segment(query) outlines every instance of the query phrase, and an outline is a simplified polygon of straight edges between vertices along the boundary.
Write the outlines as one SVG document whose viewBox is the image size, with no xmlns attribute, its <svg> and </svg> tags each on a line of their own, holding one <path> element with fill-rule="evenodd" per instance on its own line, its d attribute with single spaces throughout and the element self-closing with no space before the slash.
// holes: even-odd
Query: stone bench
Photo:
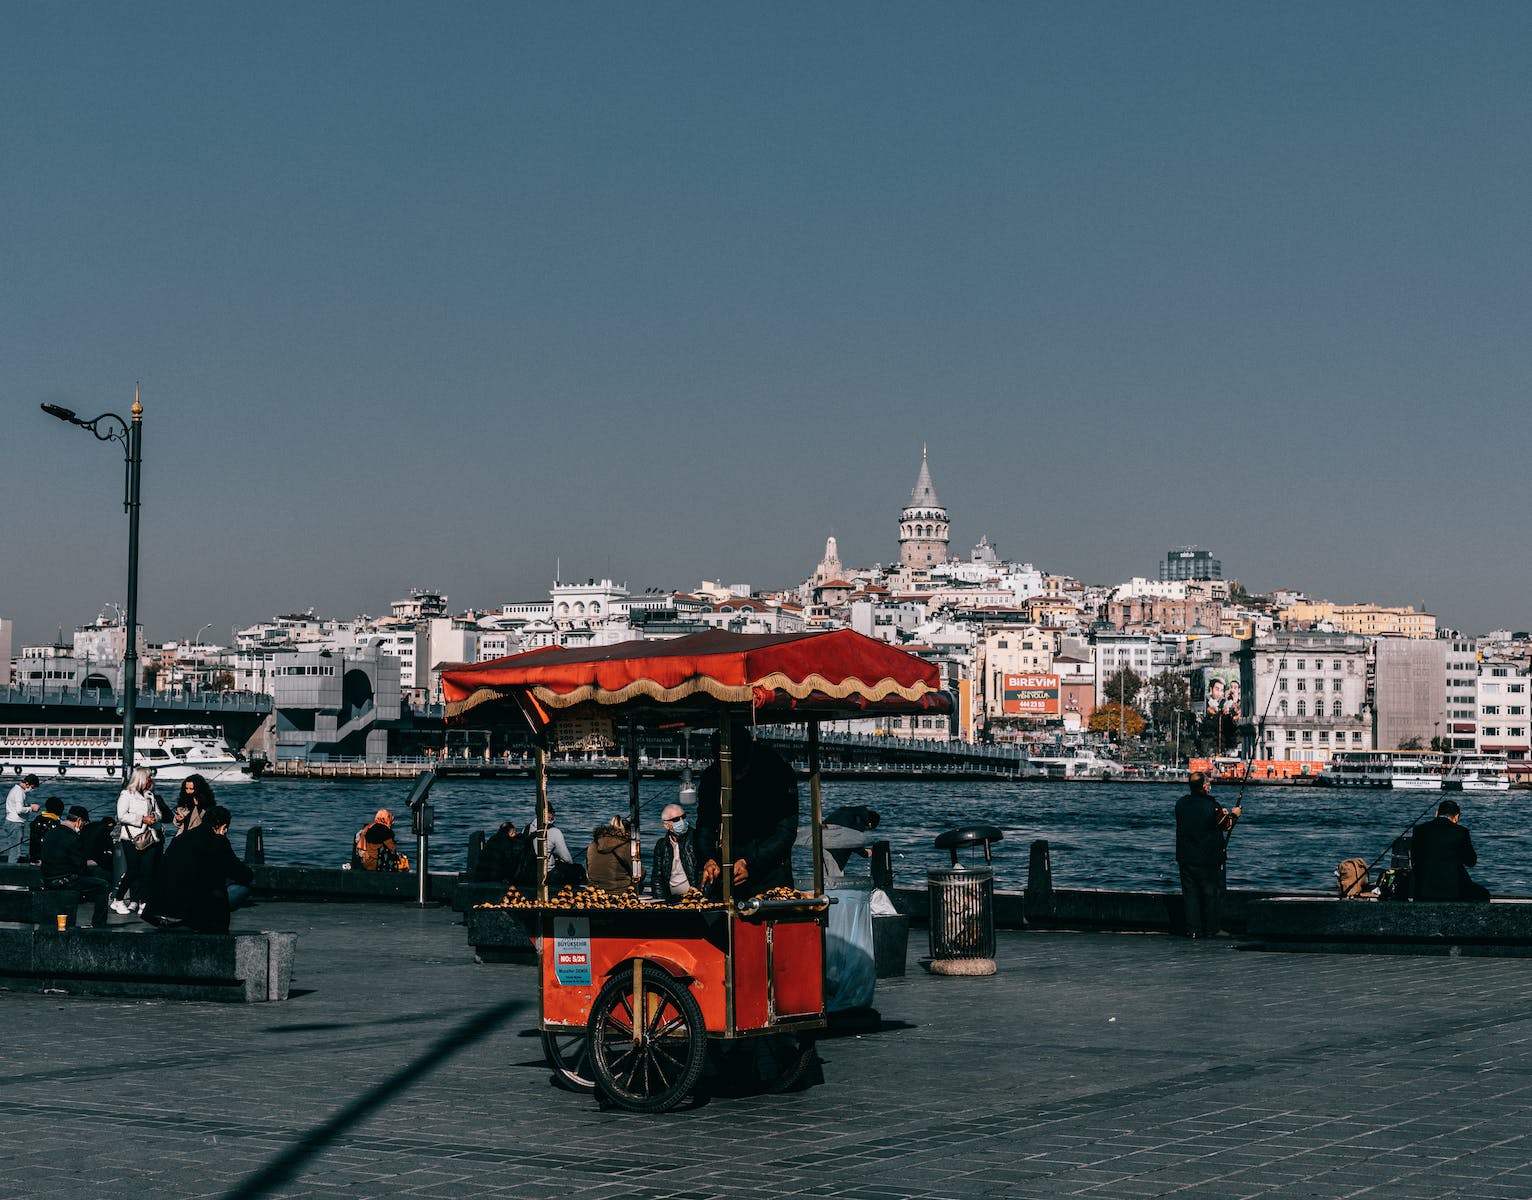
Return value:
<svg viewBox="0 0 1532 1200">
<path fill-rule="evenodd" d="M 419 877 L 415 871 L 379 872 L 310 866 L 278 866 L 262 864 L 251 867 L 254 875 L 252 890 L 260 896 L 297 900 L 395 901 L 418 899 Z M 437 882 L 433 875 L 428 884 Z"/>
<path fill-rule="evenodd" d="M 42 873 L 39 867 L 28 863 L 0 863 L 0 885 L 42 888 L 43 883 Z"/>
<path fill-rule="evenodd" d="M 476 961 L 483 963 L 498 962 L 535 962 L 535 949 L 524 922 L 524 910 L 501 908 L 473 907 L 466 911 L 467 941 L 474 950 Z"/>
<path fill-rule="evenodd" d="M 59 932 L 45 927 L 13 924 L 0 925 L 0 985 L 19 989 L 120 997 L 145 997 L 242 1002 L 278 1001 L 288 999 L 294 961 L 296 934 L 275 932 L 203 934 L 157 930 L 151 927 Z"/>
<path fill-rule="evenodd" d="M 67 926 L 75 926 L 78 903 L 77 893 L 61 890 L 44 890 L 40 881 L 37 887 L 0 883 L 0 922 L 44 925 L 56 930 L 58 916 L 64 915 Z"/>
<path fill-rule="evenodd" d="M 1276 897 L 1257 901 L 1248 906 L 1247 936 L 1262 949 L 1327 952 L 1362 952 L 1399 954 L 1532 957 L 1532 900 L 1498 900 L 1488 903 L 1381 902 L 1377 900 L 1300 897 Z"/>
</svg>

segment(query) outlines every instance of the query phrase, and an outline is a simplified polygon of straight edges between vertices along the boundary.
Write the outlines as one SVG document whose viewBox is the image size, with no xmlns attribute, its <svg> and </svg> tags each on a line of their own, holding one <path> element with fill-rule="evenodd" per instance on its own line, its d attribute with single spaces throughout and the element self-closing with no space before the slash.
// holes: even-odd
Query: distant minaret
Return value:
<svg viewBox="0 0 1532 1200">
<path fill-rule="evenodd" d="M 936 495 L 928 466 L 926 448 L 923 444 L 920 470 L 908 504 L 900 514 L 900 563 L 907 567 L 923 567 L 948 562 L 949 529 L 948 514 Z"/>
<path fill-rule="evenodd" d="M 817 567 L 814 578 L 815 584 L 821 584 L 831 580 L 840 579 L 843 573 L 843 566 L 838 553 L 837 539 L 833 536 L 827 538 L 824 557 Z"/>
</svg>

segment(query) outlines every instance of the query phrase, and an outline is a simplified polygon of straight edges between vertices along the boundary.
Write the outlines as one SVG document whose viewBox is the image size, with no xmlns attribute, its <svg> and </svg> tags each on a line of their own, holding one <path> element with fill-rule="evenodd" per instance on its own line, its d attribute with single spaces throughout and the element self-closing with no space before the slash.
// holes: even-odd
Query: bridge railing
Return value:
<svg viewBox="0 0 1532 1200">
<path fill-rule="evenodd" d="M 145 691 L 138 694 L 137 703 L 138 710 L 184 710 L 264 713 L 271 711 L 272 699 L 268 694 L 244 691 L 222 691 L 167 693 Z M 114 707 L 120 705 L 120 695 L 112 690 L 14 683 L 0 687 L 0 704 L 73 706 L 84 707 Z"/>
</svg>

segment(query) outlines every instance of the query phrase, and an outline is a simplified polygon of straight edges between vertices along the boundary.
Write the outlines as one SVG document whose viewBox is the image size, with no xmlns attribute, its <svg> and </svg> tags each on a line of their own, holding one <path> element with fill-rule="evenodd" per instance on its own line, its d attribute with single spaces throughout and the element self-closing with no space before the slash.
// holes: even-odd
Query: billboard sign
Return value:
<svg viewBox="0 0 1532 1200">
<path fill-rule="evenodd" d="M 1241 717 L 1241 698 L 1238 668 L 1207 668 L 1201 676 L 1201 696 L 1196 695 L 1198 678 L 1194 675 L 1194 708 L 1198 707 L 1195 701 L 1202 700 L 1201 710 L 1206 715 L 1225 715 L 1237 720 Z"/>
<path fill-rule="evenodd" d="M 1002 711 L 1008 715 L 1035 716 L 1057 716 L 1061 714 L 1060 695 L 1060 677 L 1055 674 L 1004 674 L 1002 688 Z"/>
</svg>

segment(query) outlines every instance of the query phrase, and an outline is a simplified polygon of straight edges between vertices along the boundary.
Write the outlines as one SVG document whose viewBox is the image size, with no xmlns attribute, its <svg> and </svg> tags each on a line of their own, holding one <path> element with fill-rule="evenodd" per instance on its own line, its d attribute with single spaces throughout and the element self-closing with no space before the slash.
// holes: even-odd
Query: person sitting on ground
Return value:
<svg viewBox="0 0 1532 1200">
<path fill-rule="evenodd" d="M 526 890 L 536 886 L 536 864 L 530 838 L 519 833 L 514 823 L 509 821 L 501 824 L 495 834 L 486 839 L 478 857 L 474 874 L 474 881 L 500 883 Z"/>
<path fill-rule="evenodd" d="M 214 804 L 197 827 L 175 838 L 167 847 L 156 876 L 152 897 L 143 914 L 145 920 L 155 924 L 178 923 L 195 932 L 223 933 L 229 930 L 231 911 L 247 903 L 254 872 L 238 859 L 226 836 L 232 819 L 228 808 Z"/>
<path fill-rule="evenodd" d="M 57 828 L 64 814 L 64 803 L 59 797 L 51 796 L 45 800 L 42 809 L 32 823 L 29 833 L 29 850 L 28 861 L 34 865 L 39 865 L 42 860 L 42 847 L 48 834 Z"/>
<path fill-rule="evenodd" d="M 700 887 L 700 870 L 696 855 L 695 834 L 688 821 L 683 806 L 678 803 L 670 803 L 662 811 L 662 822 L 665 832 L 653 845 L 650 884 L 652 895 L 662 902 L 673 904 L 685 898 L 691 891 Z"/>
<path fill-rule="evenodd" d="M 592 843 L 586 850 L 588 882 L 612 895 L 632 894 L 642 878 L 634 880 L 631 829 L 628 818 L 615 814 L 606 824 L 593 830 Z"/>
<path fill-rule="evenodd" d="M 1491 898 L 1488 890 L 1471 879 L 1466 868 L 1476 865 L 1477 856 L 1467 829 L 1459 825 L 1460 807 L 1455 800 L 1445 799 L 1439 803 L 1435 819 L 1414 827 L 1411 843 L 1411 898 L 1416 901 L 1437 902 L 1487 902 Z"/>
<path fill-rule="evenodd" d="M 213 792 L 205 778 L 199 774 L 191 774 L 182 781 L 177 793 L 173 821 L 177 833 L 184 833 L 198 826 L 215 803 Z"/>
<path fill-rule="evenodd" d="M 100 862 L 87 858 L 81 832 L 90 816 L 87 809 L 79 805 L 71 806 L 66 817 L 53 822 L 40 852 L 40 861 L 45 889 L 74 892 L 80 901 L 93 900 L 92 928 L 106 927 L 110 887 L 108 875 Z"/>
<path fill-rule="evenodd" d="M 399 854 L 393 831 L 394 817 L 390 810 L 384 808 L 377 810 L 373 821 L 359 831 L 355 839 L 353 861 L 353 866 L 366 871 L 385 871 L 404 870 L 408 868 L 408 860 Z"/>
</svg>

